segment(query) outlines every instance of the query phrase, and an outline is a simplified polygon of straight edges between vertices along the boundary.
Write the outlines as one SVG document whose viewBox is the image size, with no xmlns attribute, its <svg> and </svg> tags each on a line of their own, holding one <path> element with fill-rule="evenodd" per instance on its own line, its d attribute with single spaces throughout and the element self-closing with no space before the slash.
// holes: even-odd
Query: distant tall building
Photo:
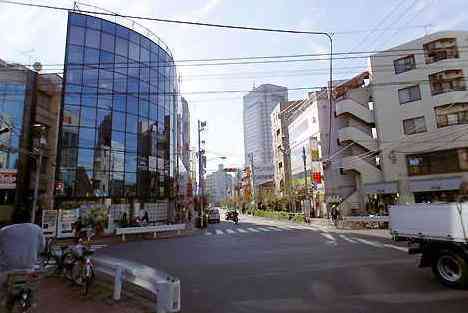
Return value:
<svg viewBox="0 0 468 313">
<path fill-rule="evenodd" d="M 206 180 L 206 193 L 211 204 L 214 205 L 218 205 L 229 196 L 231 192 L 232 184 L 233 177 L 229 174 L 225 172 L 222 164 L 220 164 L 217 171 L 207 175 Z"/>
<path fill-rule="evenodd" d="M 288 88 L 270 84 L 264 84 L 255 88 L 243 97 L 243 117 L 244 139 L 245 162 L 246 166 L 250 166 L 250 154 L 253 154 L 254 170 L 254 182 L 256 186 L 263 184 L 269 181 L 273 181 L 274 174 L 273 155 L 271 125 L 271 114 L 278 103 L 284 102 L 288 101 Z"/>
</svg>

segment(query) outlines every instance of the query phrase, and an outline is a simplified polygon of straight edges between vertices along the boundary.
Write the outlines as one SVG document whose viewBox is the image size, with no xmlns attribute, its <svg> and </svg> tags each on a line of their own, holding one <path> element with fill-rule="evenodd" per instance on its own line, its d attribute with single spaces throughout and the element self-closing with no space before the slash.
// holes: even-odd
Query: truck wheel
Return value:
<svg viewBox="0 0 468 313">
<path fill-rule="evenodd" d="M 449 251 L 444 251 L 436 257 L 432 267 L 435 275 L 441 283 L 449 287 L 454 288 L 462 288 L 464 289 L 468 287 L 468 266 L 467 262 L 464 258 L 457 254 L 453 252 Z"/>
</svg>

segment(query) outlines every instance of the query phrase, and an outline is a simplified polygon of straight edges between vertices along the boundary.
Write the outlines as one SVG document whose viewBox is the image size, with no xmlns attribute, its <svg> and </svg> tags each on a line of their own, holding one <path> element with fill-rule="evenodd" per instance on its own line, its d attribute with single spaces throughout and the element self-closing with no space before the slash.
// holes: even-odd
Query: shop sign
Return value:
<svg viewBox="0 0 468 313">
<path fill-rule="evenodd" d="M 16 188 L 16 184 L 17 170 L 15 169 L 0 169 L 0 189 L 14 189 Z"/>
</svg>

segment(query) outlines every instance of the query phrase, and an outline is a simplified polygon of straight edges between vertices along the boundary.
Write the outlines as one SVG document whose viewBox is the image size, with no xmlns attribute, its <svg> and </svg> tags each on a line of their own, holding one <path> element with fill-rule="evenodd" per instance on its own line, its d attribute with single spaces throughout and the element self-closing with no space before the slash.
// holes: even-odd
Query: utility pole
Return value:
<svg viewBox="0 0 468 313">
<path fill-rule="evenodd" d="M 302 156 L 303 160 L 304 170 L 304 215 L 307 221 L 309 219 L 310 215 L 310 201 L 308 204 L 309 196 L 308 198 L 308 193 L 309 187 L 308 189 L 307 165 L 306 161 L 307 159 L 305 146 L 303 146 Z"/>
<path fill-rule="evenodd" d="M 37 129 L 39 133 L 39 138 L 37 138 L 38 142 L 37 147 L 39 154 L 38 158 L 36 161 L 36 169 L 35 178 L 34 191 L 32 208 L 31 217 L 31 223 L 35 224 L 36 215 L 36 211 L 38 196 L 38 191 L 40 180 L 40 173 L 42 165 L 43 154 L 44 150 L 44 145 L 46 144 L 45 131 L 46 129 L 44 125 L 38 124 L 34 124 L 33 128 Z"/>
<path fill-rule="evenodd" d="M 255 208 L 257 208 L 256 194 L 255 185 L 255 179 L 254 160 L 254 156 L 253 152 L 252 152 L 248 154 L 250 162 L 251 174 L 252 192 L 252 196 L 254 203 Z"/>
<path fill-rule="evenodd" d="M 201 145 L 201 133 L 206 125 L 206 122 L 201 122 L 203 121 L 198 120 L 198 146 L 199 178 L 199 187 L 200 209 L 200 228 L 203 228 L 204 224 L 203 218 L 204 214 L 204 184 L 203 180 L 204 170 L 204 150 L 202 150 Z"/>
</svg>

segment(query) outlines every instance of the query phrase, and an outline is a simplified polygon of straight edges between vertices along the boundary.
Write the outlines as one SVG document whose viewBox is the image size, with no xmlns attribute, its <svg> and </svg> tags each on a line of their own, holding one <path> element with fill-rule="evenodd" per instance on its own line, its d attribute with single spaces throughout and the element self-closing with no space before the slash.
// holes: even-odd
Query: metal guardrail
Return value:
<svg viewBox="0 0 468 313">
<path fill-rule="evenodd" d="M 117 258 L 105 256 L 96 256 L 94 260 L 96 271 L 108 275 L 114 279 L 113 299 L 117 301 L 120 299 L 123 282 L 127 282 L 142 288 L 153 296 L 156 312 L 160 313 L 171 312 L 179 312 L 181 308 L 180 295 L 180 280 L 176 277 L 143 264 Z"/>
<path fill-rule="evenodd" d="M 173 225 L 165 225 L 151 226 L 133 227 L 129 227 L 117 228 L 116 231 L 116 235 L 122 235 L 122 240 L 125 241 L 125 235 L 132 234 L 153 233 L 153 237 L 156 238 L 158 232 L 175 231 L 179 232 L 186 229 L 186 224 L 175 224 Z"/>
</svg>

